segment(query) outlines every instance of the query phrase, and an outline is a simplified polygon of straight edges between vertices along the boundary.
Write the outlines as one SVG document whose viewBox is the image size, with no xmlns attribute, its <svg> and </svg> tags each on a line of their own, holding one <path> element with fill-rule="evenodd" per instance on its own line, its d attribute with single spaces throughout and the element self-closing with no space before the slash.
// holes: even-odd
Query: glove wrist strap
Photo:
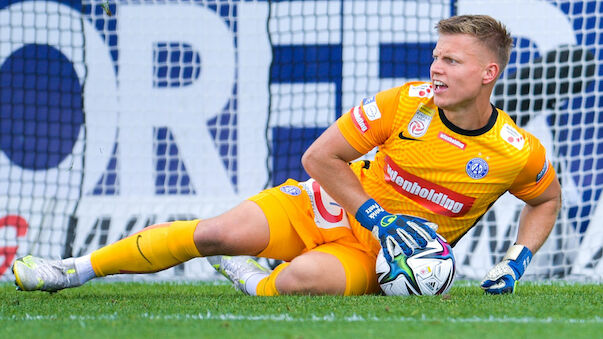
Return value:
<svg viewBox="0 0 603 339">
<path fill-rule="evenodd" d="M 516 279 L 518 279 L 522 276 L 530 262 L 532 258 L 532 253 L 526 246 L 515 244 L 509 248 L 503 259 L 503 260 L 509 260 L 509 266 L 515 271 L 516 275 Z"/>
<path fill-rule="evenodd" d="M 374 226 L 378 225 L 379 221 L 384 217 L 391 214 L 383 209 L 375 200 L 371 198 L 361 205 L 357 211 L 355 217 L 359 222 L 362 226 L 371 231 L 372 231 Z"/>
<path fill-rule="evenodd" d="M 504 260 L 510 260 L 517 261 L 521 257 L 529 257 L 528 261 L 529 260 L 531 260 L 532 256 L 531 252 L 527 247 L 523 245 L 515 244 L 508 249 L 503 259 Z"/>
</svg>

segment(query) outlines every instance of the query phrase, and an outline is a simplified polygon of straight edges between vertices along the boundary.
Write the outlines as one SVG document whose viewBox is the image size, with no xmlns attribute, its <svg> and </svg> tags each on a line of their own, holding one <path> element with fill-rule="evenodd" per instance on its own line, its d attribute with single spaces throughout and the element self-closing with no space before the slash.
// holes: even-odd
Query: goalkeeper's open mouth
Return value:
<svg viewBox="0 0 603 339">
<path fill-rule="evenodd" d="M 432 81 L 434 90 L 434 94 L 440 94 L 444 92 L 448 87 L 445 83 L 439 80 L 434 80 Z"/>
</svg>

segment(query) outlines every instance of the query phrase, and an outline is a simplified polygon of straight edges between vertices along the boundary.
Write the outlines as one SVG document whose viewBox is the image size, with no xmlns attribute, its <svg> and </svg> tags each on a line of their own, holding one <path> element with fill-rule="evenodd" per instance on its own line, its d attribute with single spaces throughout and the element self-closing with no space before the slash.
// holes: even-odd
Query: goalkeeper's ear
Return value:
<svg viewBox="0 0 603 339">
<path fill-rule="evenodd" d="M 490 62 L 484 69 L 483 73 L 482 82 L 483 85 L 493 85 L 499 77 L 500 67 L 496 62 Z"/>
</svg>

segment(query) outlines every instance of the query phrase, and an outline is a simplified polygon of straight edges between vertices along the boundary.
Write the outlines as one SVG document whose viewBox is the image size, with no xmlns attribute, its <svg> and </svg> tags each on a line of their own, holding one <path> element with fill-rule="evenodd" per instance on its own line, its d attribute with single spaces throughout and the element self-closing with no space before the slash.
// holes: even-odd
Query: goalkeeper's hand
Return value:
<svg viewBox="0 0 603 339">
<path fill-rule="evenodd" d="M 508 250 L 502 261 L 493 267 L 486 275 L 480 284 L 482 289 L 489 294 L 495 294 L 514 293 L 518 281 L 524 273 L 532 258 L 532 253 L 528 248 L 522 245 L 513 245 Z"/>
<path fill-rule="evenodd" d="M 432 223 L 429 225 L 412 219 L 403 215 L 394 215 L 386 211 L 373 199 L 369 199 L 359 208 L 355 216 L 362 226 L 370 230 L 375 238 L 379 240 L 384 252 L 385 260 L 392 261 L 394 256 L 402 251 L 406 256 L 410 256 L 416 249 L 423 248 L 427 245 L 428 241 L 433 240 L 437 237 L 436 233 L 437 225 Z"/>
</svg>

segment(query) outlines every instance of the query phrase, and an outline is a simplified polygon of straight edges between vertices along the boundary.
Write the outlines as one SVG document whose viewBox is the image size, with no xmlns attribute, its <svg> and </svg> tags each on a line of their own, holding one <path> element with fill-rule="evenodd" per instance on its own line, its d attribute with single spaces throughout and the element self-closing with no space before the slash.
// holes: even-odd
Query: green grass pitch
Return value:
<svg viewBox="0 0 603 339">
<path fill-rule="evenodd" d="M 51 294 L 40 292 L 18 292 L 8 283 L 0 284 L 0 338 L 236 338 L 345 338 L 349 339 L 410 337 L 431 338 L 601 338 L 603 334 L 603 288 L 602 284 L 539 283 L 523 282 L 515 295 L 490 296 L 483 294 L 475 282 L 457 281 L 448 296 L 412 297 L 362 296 L 358 297 L 305 296 L 247 297 L 224 283 L 90 283 L 84 286 Z"/>
</svg>

